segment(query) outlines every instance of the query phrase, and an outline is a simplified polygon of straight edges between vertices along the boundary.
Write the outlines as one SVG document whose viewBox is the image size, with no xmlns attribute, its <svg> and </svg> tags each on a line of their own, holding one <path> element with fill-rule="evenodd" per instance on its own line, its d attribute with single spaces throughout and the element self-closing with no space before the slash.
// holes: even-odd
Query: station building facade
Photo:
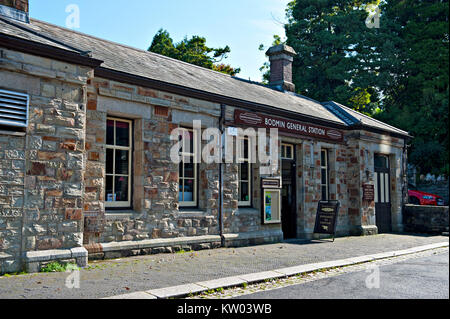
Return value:
<svg viewBox="0 0 450 319">
<path fill-rule="evenodd" d="M 406 198 L 406 146 L 410 137 L 408 133 L 375 120 L 335 102 L 319 102 L 294 93 L 292 74 L 293 49 L 284 45 L 273 47 L 267 53 L 271 62 L 271 78 L 268 86 L 226 75 L 152 53 L 121 45 L 29 18 L 27 1 L 0 1 L 0 182 L 0 272 L 14 272 L 24 268 L 31 272 L 54 260 L 77 262 L 82 267 L 89 259 L 103 259 L 154 253 L 278 242 L 290 238 L 313 239 L 318 202 L 324 200 L 339 200 L 340 206 L 337 222 L 337 236 L 366 235 L 403 230 L 402 207 Z M 209 128 L 216 128 L 227 134 L 238 129 L 278 129 L 278 168 L 269 172 L 250 160 L 248 151 L 242 151 L 238 163 L 194 163 L 186 159 L 197 157 L 208 141 L 196 138 Z M 175 164 L 170 155 L 176 142 L 170 135 L 176 128 L 184 128 L 192 138 L 192 147 L 181 149 L 184 161 Z M 273 205 L 276 209 L 268 217 L 265 187 L 275 181 Z M 253 139 L 245 137 L 242 145 L 253 150 Z M 200 121 L 201 129 L 194 129 L 194 121 Z"/>
</svg>

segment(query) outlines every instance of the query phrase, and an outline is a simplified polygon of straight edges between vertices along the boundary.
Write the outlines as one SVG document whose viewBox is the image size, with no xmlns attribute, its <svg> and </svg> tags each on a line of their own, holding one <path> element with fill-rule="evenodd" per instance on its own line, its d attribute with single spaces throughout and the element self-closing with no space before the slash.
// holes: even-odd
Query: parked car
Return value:
<svg viewBox="0 0 450 319">
<path fill-rule="evenodd" d="M 445 203 L 443 198 L 441 196 L 421 191 L 417 190 L 417 188 L 409 183 L 408 197 L 409 196 L 409 204 L 420 205 L 445 206 L 444 205 Z"/>
</svg>

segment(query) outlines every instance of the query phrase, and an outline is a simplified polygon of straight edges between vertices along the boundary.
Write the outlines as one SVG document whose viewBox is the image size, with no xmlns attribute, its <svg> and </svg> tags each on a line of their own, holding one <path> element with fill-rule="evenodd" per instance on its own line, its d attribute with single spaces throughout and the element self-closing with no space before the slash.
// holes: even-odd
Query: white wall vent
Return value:
<svg viewBox="0 0 450 319">
<path fill-rule="evenodd" d="M 25 94 L 3 90 L 0 89 L 0 126 L 25 127 L 25 129 L 28 125 L 29 96 Z"/>
</svg>

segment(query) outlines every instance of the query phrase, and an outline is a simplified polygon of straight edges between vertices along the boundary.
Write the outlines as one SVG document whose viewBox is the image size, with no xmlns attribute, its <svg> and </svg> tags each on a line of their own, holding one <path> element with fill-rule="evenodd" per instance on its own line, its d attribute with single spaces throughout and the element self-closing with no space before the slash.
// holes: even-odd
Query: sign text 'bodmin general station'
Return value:
<svg viewBox="0 0 450 319">
<path fill-rule="evenodd" d="M 275 128 L 280 131 L 295 134 L 342 142 L 343 140 L 343 132 L 339 130 L 324 127 L 307 123 L 284 119 L 256 113 L 237 110 L 235 112 L 235 124 L 247 125 L 265 128 Z"/>
</svg>

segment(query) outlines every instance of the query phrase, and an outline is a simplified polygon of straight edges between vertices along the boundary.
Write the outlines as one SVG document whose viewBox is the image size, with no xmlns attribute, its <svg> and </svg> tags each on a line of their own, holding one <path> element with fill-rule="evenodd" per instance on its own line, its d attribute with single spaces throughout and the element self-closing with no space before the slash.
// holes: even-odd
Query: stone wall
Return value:
<svg viewBox="0 0 450 319">
<path fill-rule="evenodd" d="M 404 141 L 397 138 L 370 132 L 361 131 L 359 135 L 361 150 L 361 156 L 368 153 L 368 160 L 361 158 L 361 179 L 367 178 L 366 169 L 369 173 L 369 178 L 364 181 L 367 183 L 374 184 L 374 158 L 375 154 L 381 154 L 389 156 L 390 172 L 390 185 L 391 215 L 392 232 L 403 232 L 402 217 L 402 207 L 405 202 L 406 196 L 406 187 L 403 186 L 407 184 L 406 164 L 407 158 L 404 152 Z M 369 208 L 374 203 L 366 203 L 365 209 L 369 212 L 368 219 L 371 225 L 376 225 L 376 211 Z"/>
<path fill-rule="evenodd" d="M 99 78 L 89 80 L 87 111 L 86 142 L 87 161 L 85 179 L 84 214 L 85 225 L 84 234 L 84 243 L 88 249 L 94 251 L 97 244 L 190 237 L 219 235 L 219 165 L 201 163 L 198 167 L 198 207 L 191 209 L 180 208 L 178 204 L 178 166 L 170 161 L 170 150 L 174 143 L 170 138 L 171 131 L 178 127 L 192 127 L 194 120 L 200 120 L 203 128 L 218 127 L 218 118 L 220 114 L 220 105 L 208 102 Z M 133 206 L 131 210 L 114 211 L 105 209 L 104 179 L 105 175 L 105 141 L 107 116 L 134 120 L 134 148 L 133 152 L 134 164 Z M 259 173 L 259 165 L 253 165 L 253 209 L 238 209 L 238 185 L 237 180 L 238 168 L 237 164 L 225 164 L 224 169 L 224 212 L 223 217 L 224 233 L 255 233 L 255 236 L 265 236 L 260 231 L 274 231 L 280 240 L 279 231 L 282 225 L 261 225 Z M 227 107 L 227 114 L 233 114 L 233 108 Z"/>
<path fill-rule="evenodd" d="M 329 196 L 330 200 L 338 200 L 341 204 L 337 222 L 337 228 L 336 230 L 338 235 L 349 234 L 348 223 L 349 219 L 348 210 L 347 182 L 348 177 L 347 166 L 347 146 L 344 144 L 332 144 L 325 142 L 309 140 L 301 140 L 297 139 L 296 142 L 301 143 L 297 148 L 297 174 L 299 178 L 297 185 L 298 210 L 297 229 L 298 237 L 312 239 L 315 225 L 318 204 L 321 199 L 321 149 L 327 149 L 329 157 Z"/>
<path fill-rule="evenodd" d="M 199 192 L 198 207 L 194 209 L 180 209 L 178 202 L 178 165 L 173 163 L 170 158 L 170 150 L 175 142 L 170 140 L 170 134 L 173 129 L 183 126 L 192 127 L 194 120 L 201 120 L 204 128 L 218 126 L 217 119 L 212 116 L 220 114 L 220 106 L 215 104 L 103 79 L 97 78 L 90 81 L 88 99 L 86 149 L 88 158 L 85 179 L 85 222 L 92 226 L 84 230 L 84 245 L 103 243 L 202 236 L 219 234 L 218 221 L 218 177 L 219 173 L 217 164 L 199 164 L 198 173 Z M 107 116 L 134 120 L 133 174 L 133 206 L 131 210 L 115 211 L 105 209 L 104 179 L 105 175 L 105 149 L 106 123 Z"/>
<path fill-rule="evenodd" d="M 443 232 L 448 232 L 449 226 L 449 206 L 427 206 L 409 205 L 405 205 L 403 212 L 403 220 L 405 231 L 409 232 L 420 233 L 429 233 L 440 234 Z"/>
<path fill-rule="evenodd" d="M 0 131 L 0 269 L 0 273 L 7 271 L 16 270 L 20 267 L 19 262 L 22 246 L 22 220 L 23 218 L 25 166 L 25 136 L 3 135 Z"/>
<path fill-rule="evenodd" d="M 0 5 L 2 5 L 14 8 L 18 10 L 23 11 L 28 13 L 29 9 L 29 1 L 27 0 L 0 0 Z"/>
<path fill-rule="evenodd" d="M 86 113 L 86 81 L 93 73 L 87 68 L 0 48 L 0 88 L 28 94 L 30 98 L 29 124 L 24 135 L 0 132 L 0 253 L 14 261 L 2 265 L 2 271 L 17 271 L 21 266 L 21 258 L 25 252 L 80 247 L 82 243 L 83 222 L 82 217 L 84 166 L 84 144 Z"/>
</svg>

